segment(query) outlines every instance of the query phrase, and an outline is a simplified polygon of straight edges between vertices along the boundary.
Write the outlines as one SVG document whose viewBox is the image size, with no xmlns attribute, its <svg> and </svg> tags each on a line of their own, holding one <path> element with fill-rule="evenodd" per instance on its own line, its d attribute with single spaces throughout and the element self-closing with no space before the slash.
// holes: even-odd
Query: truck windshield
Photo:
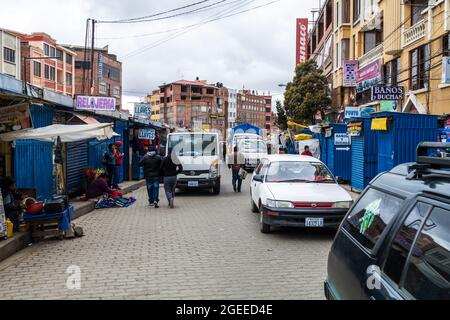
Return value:
<svg viewBox="0 0 450 320">
<path fill-rule="evenodd" d="M 266 153 L 267 151 L 267 146 L 265 142 L 260 140 L 253 140 L 246 139 L 244 140 L 240 140 L 238 144 L 238 148 L 241 152 L 250 153 Z"/>
<path fill-rule="evenodd" d="M 216 156 L 218 152 L 217 147 L 217 136 L 213 134 L 177 134 L 175 135 L 170 135 L 168 143 L 168 150 L 172 150 L 175 155 L 182 156 L 190 156 L 194 157 L 201 156 Z"/>
</svg>

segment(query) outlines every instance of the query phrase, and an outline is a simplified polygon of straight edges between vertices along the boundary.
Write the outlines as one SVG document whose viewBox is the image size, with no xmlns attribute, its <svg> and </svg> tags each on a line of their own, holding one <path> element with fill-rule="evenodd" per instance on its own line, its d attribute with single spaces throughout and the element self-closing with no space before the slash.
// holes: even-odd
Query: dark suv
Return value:
<svg viewBox="0 0 450 320">
<path fill-rule="evenodd" d="M 450 299 L 450 158 L 433 157 L 431 150 L 450 148 L 450 143 L 421 143 L 417 149 L 417 162 L 400 165 L 388 172 L 380 174 L 373 180 L 347 214 L 343 221 L 335 238 L 328 259 L 328 276 L 324 285 L 326 299 L 370 299 L 374 300 L 397 299 Z"/>
</svg>

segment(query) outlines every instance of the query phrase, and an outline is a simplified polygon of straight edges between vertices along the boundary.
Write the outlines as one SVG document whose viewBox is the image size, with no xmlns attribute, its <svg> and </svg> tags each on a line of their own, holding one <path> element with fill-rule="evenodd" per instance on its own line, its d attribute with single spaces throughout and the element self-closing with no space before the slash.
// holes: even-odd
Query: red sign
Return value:
<svg viewBox="0 0 450 320">
<path fill-rule="evenodd" d="M 296 63 L 297 65 L 303 63 L 305 63 L 308 59 L 308 19 L 306 18 L 299 18 L 298 20 L 297 18 L 296 35 Z"/>
</svg>

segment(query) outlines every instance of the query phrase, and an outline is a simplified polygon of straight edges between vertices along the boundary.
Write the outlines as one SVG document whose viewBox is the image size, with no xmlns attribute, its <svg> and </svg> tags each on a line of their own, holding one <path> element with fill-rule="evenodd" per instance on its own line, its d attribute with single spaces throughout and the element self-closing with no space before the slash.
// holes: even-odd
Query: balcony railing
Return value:
<svg viewBox="0 0 450 320">
<path fill-rule="evenodd" d="M 361 57 L 359 59 L 359 66 L 361 67 L 379 58 L 383 55 L 383 51 L 384 49 L 383 44 L 381 44 L 376 47 L 365 54 Z"/>
<path fill-rule="evenodd" d="M 417 23 L 408 29 L 404 31 L 403 37 L 403 47 L 405 47 L 421 39 L 425 36 L 425 22 L 426 21 L 422 20 L 421 21 Z"/>
</svg>

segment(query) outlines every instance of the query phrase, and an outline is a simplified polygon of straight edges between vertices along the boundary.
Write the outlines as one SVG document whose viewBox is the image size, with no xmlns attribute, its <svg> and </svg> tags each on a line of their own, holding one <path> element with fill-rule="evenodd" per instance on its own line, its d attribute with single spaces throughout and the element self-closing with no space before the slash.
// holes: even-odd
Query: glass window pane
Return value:
<svg viewBox="0 0 450 320">
<path fill-rule="evenodd" d="M 408 267 L 405 279 L 404 287 L 411 295 L 417 299 L 428 299 L 437 300 L 450 299 L 450 212 L 441 208 L 434 208 L 421 233 L 414 247 Z"/>
</svg>

